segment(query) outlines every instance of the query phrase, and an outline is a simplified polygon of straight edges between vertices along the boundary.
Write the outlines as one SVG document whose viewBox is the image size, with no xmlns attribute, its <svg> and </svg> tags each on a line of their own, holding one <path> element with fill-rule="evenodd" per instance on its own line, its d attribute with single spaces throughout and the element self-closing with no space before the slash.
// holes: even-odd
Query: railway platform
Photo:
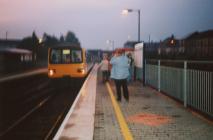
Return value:
<svg viewBox="0 0 213 140">
<path fill-rule="evenodd" d="M 188 109 L 184 108 L 183 105 L 147 86 L 143 88 L 142 83 L 136 81 L 129 84 L 128 86 L 130 94 L 130 101 L 126 103 L 123 99 L 120 103 L 116 101 L 115 87 L 113 82 L 111 81 L 103 83 L 101 79 L 101 74 L 96 65 L 84 84 L 74 104 L 67 115 L 54 138 L 54 139 L 65 140 L 105 140 L 132 140 L 130 139 L 139 140 L 209 140 L 213 138 L 213 122 Z"/>
</svg>

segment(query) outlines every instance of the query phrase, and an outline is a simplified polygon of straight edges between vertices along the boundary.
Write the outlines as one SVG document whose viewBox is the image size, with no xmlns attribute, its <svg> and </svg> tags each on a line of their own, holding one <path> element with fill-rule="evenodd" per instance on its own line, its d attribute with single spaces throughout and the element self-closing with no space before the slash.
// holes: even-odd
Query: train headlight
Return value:
<svg viewBox="0 0 213 140">
<path fill-rule="evenodd" d="M 52 76 L 54 75 L 55 71 L 54 69 L 50 69 L 49 71 L 49 75 Z"/>
<path fill-rule="evenodd" d="M 85 73 L 85 69 L 83 68 L 79 68 L 76 70 L 80 73 Z"/>
</svg>

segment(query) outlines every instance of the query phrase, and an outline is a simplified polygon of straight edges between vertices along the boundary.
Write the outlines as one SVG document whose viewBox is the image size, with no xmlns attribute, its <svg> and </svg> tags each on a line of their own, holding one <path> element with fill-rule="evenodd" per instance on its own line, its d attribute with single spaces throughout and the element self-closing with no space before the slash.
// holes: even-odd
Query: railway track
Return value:
<svg viewBox="0 0 213 140">
<path fill-rule="evenodd" d="M 71 106 L 75 98 L 83 83 L 83 80 L 66 78 L 53 81 L 47 78 L 45 74 L 38 75 L 21 79 L 0 83 L 0 132 L 0 140 L 23 139 L 21 140 L 28 139 L 34 140 L 45 139 L 51 139 L 54 135 L 56 131 L 63 119 L 65 115 Z"/>
</svg>

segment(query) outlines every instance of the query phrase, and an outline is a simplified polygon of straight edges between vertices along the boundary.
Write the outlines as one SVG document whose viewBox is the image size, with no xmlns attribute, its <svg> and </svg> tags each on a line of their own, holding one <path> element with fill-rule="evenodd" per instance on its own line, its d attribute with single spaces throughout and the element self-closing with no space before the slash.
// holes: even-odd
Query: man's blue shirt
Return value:
<svg viewBox="0 0 213 140">
<path fill-rule="evenodd" d="M 112 63 L 111 75 L 110 77 L 114 79 L 126 79 L 129 75 L 129 69 L 128 58 L 124 55 L 120 55 L 122 56 L 112 57 L 110 63 L 111 65 Z"/>
</svg>

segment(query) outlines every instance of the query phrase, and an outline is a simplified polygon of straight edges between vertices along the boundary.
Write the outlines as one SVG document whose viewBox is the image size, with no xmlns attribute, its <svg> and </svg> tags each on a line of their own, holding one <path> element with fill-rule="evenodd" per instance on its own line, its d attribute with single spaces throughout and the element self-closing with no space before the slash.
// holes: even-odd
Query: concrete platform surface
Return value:
<svg viewBox="0 0 213 140">
<path fill-rule="evenodd" d="M 130 99 L 129 103 L 125 102 L 123 97 L 122 103 L 118 103 L 120 108 L 126 122 L 128 126 L 130 132 L 135 140 L 213 140 L 213 123 L 194 113 L 185 108 L 180 104 L 166 96 L 149 87 L 143 87 L 141 82 L 133 82 L 129 84 Z M 98 78 L 96 100 L 95 124 L 94 129 L 94 140 L 119 140 L 126 139 L 117 120 L 107 88 L 105 83 L 102 83 L 101 77 L 101 73 L 99 71 Z M 111 81 L 110 84 L 115 97 L 116 97 L 115 90 L 114 82 Z"/>
</svg>

